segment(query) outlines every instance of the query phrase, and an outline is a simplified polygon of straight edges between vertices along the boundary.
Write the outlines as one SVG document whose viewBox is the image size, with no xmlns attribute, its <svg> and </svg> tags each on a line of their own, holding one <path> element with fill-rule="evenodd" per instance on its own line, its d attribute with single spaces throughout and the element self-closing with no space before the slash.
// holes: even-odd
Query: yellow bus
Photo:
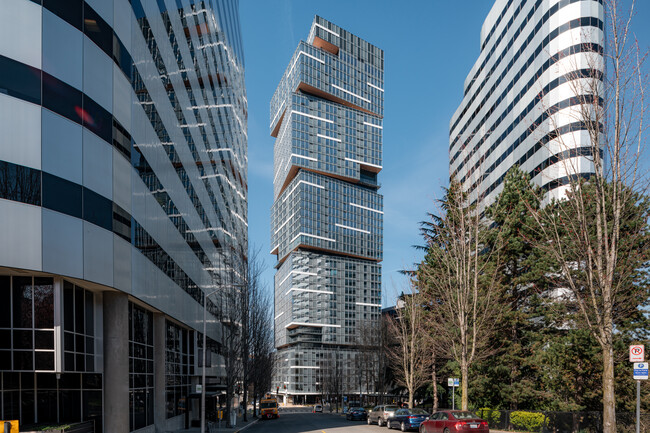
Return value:
<svg viewBox="0 0 650 433">
<path fill-rule="evenodd" d="M 267 419 L 274 418 L 278 418 L 279 414 L 278 407 L 278 403 L 275 398 L 271 398 L 267 396 L 267 397 L 260 400 L 260 413 L 262 419 L 267 418 Z"/>
</svg>

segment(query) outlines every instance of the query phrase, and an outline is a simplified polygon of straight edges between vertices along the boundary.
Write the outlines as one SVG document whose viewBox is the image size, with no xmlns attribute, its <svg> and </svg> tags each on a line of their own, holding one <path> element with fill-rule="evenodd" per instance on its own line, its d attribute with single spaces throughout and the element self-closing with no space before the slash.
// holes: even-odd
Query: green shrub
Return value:
<svg viewBox="0 0 650 433">
<path fill-rule="evenodd" d="M 518 430 L 523 430 L 529 432 L 540 432 L 545 423 L 545 415 L 542 413 L 531 412 L 521 411 L 515 411 L 510 414 L 510 421 L 514 428 Z"/>
<path fill-rule="evenodd" d="M 496 426 L 499 422 L 501 418 L 501 414 L 499 410 L 492 409 L 488 408 L 481 408 L 477 411 L 477 415 L 481 418 L 489 422 L 490 427 Z"/>
</svg>

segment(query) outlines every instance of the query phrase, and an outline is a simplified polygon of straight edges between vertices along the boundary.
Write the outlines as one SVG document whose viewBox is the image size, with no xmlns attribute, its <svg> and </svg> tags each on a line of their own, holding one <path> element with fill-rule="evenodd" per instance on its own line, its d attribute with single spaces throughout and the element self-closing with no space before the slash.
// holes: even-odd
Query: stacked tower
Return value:
<svg viewBox="0 0 650 433">
<path fill-rule="evenodd" d="M 361 348 L 369 344 L 365 336 L 378 326 L 381 304 L 381 265 L 383 246 L 383 197 L 379 194 L 377 177 L 382 168 L 383 72 L 383 51 L 358 37 L 316 15 L 307 42 L 301 41 L 290 61 L 271 102 L 271 135 L 276 138 L 274 150 L 274 200 L 271 226 L 272 254 L 277 255 L 275 282 L 275 336 L 279 365 L 274 382 L 286 395 L 308 402 L 325 391 L 325 378 L 336 367 L 336 376 L 342 378 L 341 391 L 349 394 L 371 392 L 369 382 L 359 380 L 360 370 L 374 368 L 360 361 Z"/>
<path fill-rule="evenodd" d="M 547 198 L 558 198 L 564 195 L 572 178 L 576 176 L 587 176 L 594 171 L 591 142 L 580 107 L 589 96 L 577 94 L 602 78 L 604 67 L 603 55 L 604 39 L 603 25 L 604 13 L 603 0 L 567 1 L 544 0 L 519 2 L 510 0 L 496 0 L 481 29 L 481 53 L 465 81 L 463 100 L 450 122 L 450 176 L 461 182 L 464 188 L 481 209 L 493 202 L 503 188 L 503 181 L 508 170 L 518 164 L 547 194 Z"/>
</svg>

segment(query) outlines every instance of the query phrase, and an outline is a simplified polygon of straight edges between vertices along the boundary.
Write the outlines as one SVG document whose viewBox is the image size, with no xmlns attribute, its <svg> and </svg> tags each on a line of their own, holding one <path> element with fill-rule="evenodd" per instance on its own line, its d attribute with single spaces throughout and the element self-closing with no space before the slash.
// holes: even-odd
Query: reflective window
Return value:
<svg viewBox="0 0 650 433">
<path fill-rule="evenodd" d="M 64 371 L 91 372 L 95 370 L 94 351 L 95 340 L 94 335 L 94 294 L 65 280 L 64 283 L 63 296 L 64 318 Z"/>
<path fill-rule="evenodd" d="M 129 384 L 130 431 L 133 431 L 153 424 L 153 400 L 154 396 L 153 383 L 154 368 L 153 363 L 153 313 L 129 302 L 129 371 L 130 375 Z"/>
<path fill-rule="evenodd" d="M 77 29 L 81 31 L 82 29 L 83 0 L 67 0 L 63 1 L 59 0 L 43 0 L 43 6 Z"/>
<path fill-rule="evenodd" d="M 41 176 L 40 171 L 31 168 L 18 165 L 3 161 L 0 161 L 0 198 L 36 205 L 41 205 Z"/>
<path fill-rule="evenodd" d="M 84 2 L 84 33 L 101 49 L 110 57 L 112 57 L 113 39 L 113 30 L 104 20 L 101 16 L 94 11 L 88 4 Z"/>
<path fill-rule="evenodd" d="M 78 218 L 82 218 L 82 187 L 77 184 L 44 172 L 42 173 L 43 191 L 43 206 L 49 209 L 57 211 Z"/>
<path fill-rule="evenodd" d="M 78 123 L 82 123 L 82 119 L 86 117 L 85 113 L 82 107 L 82 93 L 78 90 L 66 83 L 43 71 L 43 107 L 50 109 L 50 110 Z"/>
<path fill-rule="evenodd" d="M 87 188 L 83 188 L 83 219 L 99 226 L 107 230 L 112 231 L 113 225 L 112 211 L 113 205 L 111 201 L 91 190 Z"/>
<path fill-rule="evenodd" d="M 2 93 L 28 101 L 39 105 L 41 101 L 41 71 L 37 69 L 0 55 L 0 93 Z"/>
</svg>

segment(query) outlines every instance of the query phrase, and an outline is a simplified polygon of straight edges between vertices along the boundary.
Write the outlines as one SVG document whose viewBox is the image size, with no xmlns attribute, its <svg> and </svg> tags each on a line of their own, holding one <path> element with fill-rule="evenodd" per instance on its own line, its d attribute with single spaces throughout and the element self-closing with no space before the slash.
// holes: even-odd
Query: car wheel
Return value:
<svg viewBox="0 0 650 433">
<path fill-rule="evenodd" d="M 402 432 L 408 431 L 407 430 L 406 426 L 404 422 L 401 422 L 401 423 L 400 427 Z"/>
<path fill-rule="evenodd" d="M 367 420 L 367 424 L 370 425 L 372 424 L 372 422 L 370 418 L 368 416 Z"/>
<path fill-rule="evenodd" d="M 445 428 L 443 432 L 444 433 L 450 433 L 449 429 L 447 428 Z"/>
<path fill-rule="evenodd" d="M 381 427 L 383 426 L 383 423 L 381 418 L 382 417 L 378 418 L 377 423 L 378 426 Z"/>
</svg>

